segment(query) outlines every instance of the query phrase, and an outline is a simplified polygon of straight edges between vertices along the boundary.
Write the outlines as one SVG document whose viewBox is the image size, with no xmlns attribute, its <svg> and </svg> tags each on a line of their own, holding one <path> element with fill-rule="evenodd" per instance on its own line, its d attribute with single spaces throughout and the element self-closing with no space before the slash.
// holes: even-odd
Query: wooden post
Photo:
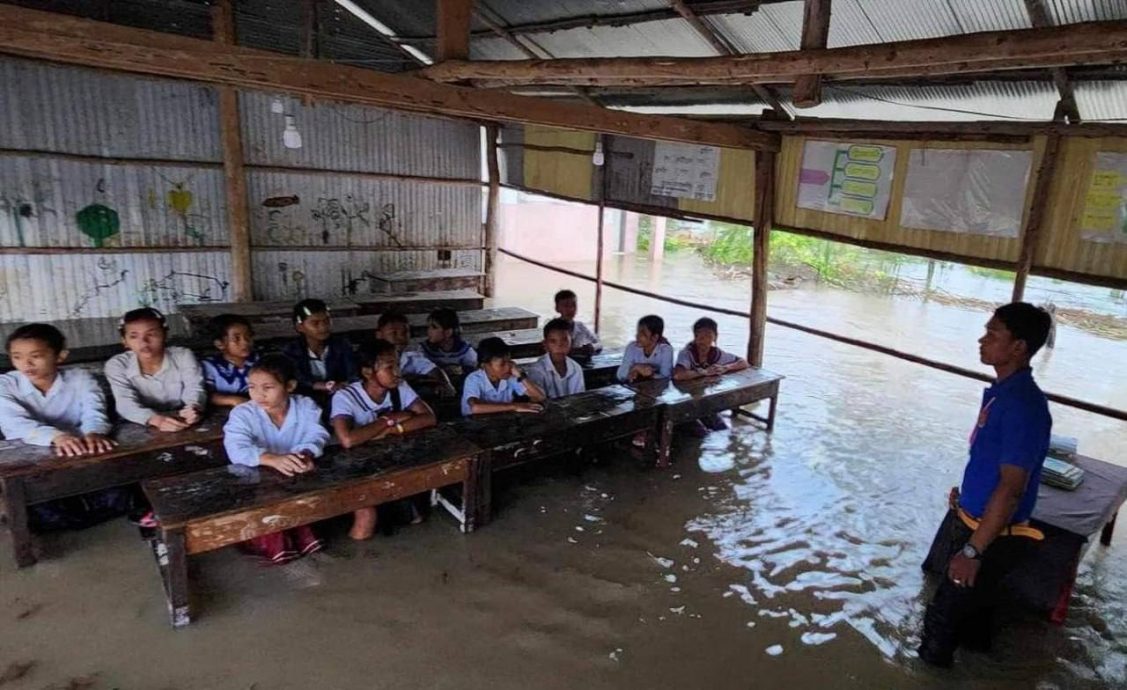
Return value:
<svg viewBox="0 0 1127 690">
<path fill-rule="evenodd" d="M 750 329 L 747 359 L 753 366 L 762 366 L 767 312 L 769 238 L 773 215 L 775 163 L 775 153 L 757 152 L 755 164 L 755 197 L 756 209 L 754 223 L 754 243 L 751 304 L 749 324 Z"/>
<path fill-rule="evenodd" d="M 448 60 L 463 60 L 468 59 L 471 22 L 471 18 L 473 10 L 473 0 L 437 0 L 437 29 L 436 54 L 435 58 L 437 62 Z"/>
<path fill-rule="evenodd" d="M 254 298 L 251 271 L 251 258 L 248 205 L 237 91 L 233 86 L 218 86 L 219 123 L 222 145 L 227 213 L 227 220 L 230 240 L 232 301 L 248 301 Z M 233 0 L 219 0 L 212 8 L 212 21 L 213 37 L 216 42 L 228 45 L 235 45 L 235 28 Z"/>
<path fill-rule="evenodd" d="M 1038 168 L 1033 194 L 1033 198 L 1022 235 L 1020 252 L 1017 265 L 1012 298 L 1014 302 L 1023 300 L 1025 286 L 1035 258 L 1045 219 L 1048 213 L 1049 193 L 1056 166 L 1060 142 L 1060 135 L 1053 133 L 1047 135 L 1044 152 Z"/>
<path fill-rule="evenodd" d="M 596 287 L 594 313 L 595 332 L 599 334 L 601 321 L 601 311 L 603 288 L 604 246 L 605 203 L 607 183 L 606 166 L 605 161 L 603 166 L 597 166 L 595 170 L 598 199 L 596 274 Z M 602 134 L 598 134 L 595 139 L 601 149 L 604 144 L 604 138 Z"/>
<path fill-rule="evenodd" d="M 831 0 L 805 0 L 804 19 L 801 41 L 801 48 L 805 50 L 826 49 L 831 11 Z M 821 76 L 815 73 L 800 76 L 796 79 L 793 95 L 794 105 L 799 108 L 808 108 L 817 106 L 822 102 Z"/>
<path fill-rule="evenodd" d="M 500 186 L 499 153 L 497 142 L 499 135 L 499 127 L 495 124 L 486 124 L 487 149 L 488 191 L 486 215 L 483 266 L 485 276 L 484 297 L 493 298 L 495 290 L 495 266 L 497 251 L 497 239 L 499 224 L 499 204 Z"/>
</svg>

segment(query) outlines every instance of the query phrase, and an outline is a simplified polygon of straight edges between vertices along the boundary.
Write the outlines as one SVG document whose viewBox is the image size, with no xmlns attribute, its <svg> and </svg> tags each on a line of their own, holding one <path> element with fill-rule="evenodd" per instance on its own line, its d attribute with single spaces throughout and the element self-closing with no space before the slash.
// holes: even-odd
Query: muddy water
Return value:
<svg viewBox="0 0 1127 690">
<path fill-rule="evenodd" d="M 1093 547 L 1085 560 L 1069 620 L 1062 628 L 1017 619 L 993 656 L 968 656 L 951 672 L 933 673 L 911 656 L 926 591 L 917 567 L 943 508 L 943 493 L 958 477 L 980 384 L 774 327 L 768 335 L 768 366 L 786 374 L 777 429 L 770 437 L 742 421 L 731 431 L 677 445 L 671 471 L 640 470 L 628 454 L 611 451 L 594 467 L 560 461 L 499 478 L 494 524 L 470 536 L 459 535 L 444 516 L 359 545 L 347 542 L 344 523 L 328 525 L 329 551 L 285 568 L 262 569 L 228 549 L 192 560 L 199 620 L 185 631 L 169 631 L 153 559 L 128 525 L 120 522 L 42 540 L 47 558 L 29 571 L 15 572 L 7 558 L 7 538 L 0 539 L 0 688 L 17 690 L 72 687 L 149 689 L 398 688 L 1124 688 L 1127 629 L 1127 541 L 1121 529 L 1111 549 Z M 502 262 L 500 303 L 539 308 L 562 281 L 549 273 Z M 637 313 L 658 309 L 681 334 L 698 314 L 608 291 L 608 335 L 623 336 Z M 1124 428 L 1053 408 L 1082 434 L 1081 448 L 1122 459 Z M 744 337 L 736 319 L 721 319 L 723 340 L 739 349 Z M 742 306 L 742 298 L 702 283 L 691 288 Z M 842 317 L 879 322 L 882 317 L 842 313 Z"/>
</svg>

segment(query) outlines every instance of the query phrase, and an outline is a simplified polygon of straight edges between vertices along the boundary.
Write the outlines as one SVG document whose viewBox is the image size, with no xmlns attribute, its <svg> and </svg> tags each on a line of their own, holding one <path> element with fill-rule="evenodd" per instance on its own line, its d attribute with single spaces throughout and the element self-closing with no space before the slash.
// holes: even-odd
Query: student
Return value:
<svg viewBox="0 0 1127 690">
<path fill-rule="evenodd" d="M 254 349 L 253 332 L 248 320 L 238 315 L 224 314 L 213 318 L 210 325 L 214 345 L 219 352 L 201 361 L 209 401 L 212 405 L 233 407 L 250 399 L 247 391 L 249 371 L 260 358 Z"/>
<path fill-rule="evenodd" d="M 443 370 L 438 367 L 421 352 L 409 348 L 409 321 L 405 315 L 397 312 L 385 312 L 378 318 L 376 334 L 377 338 L 392 343 L 399 354 L 399 363 L 401 375 L 409 381 L 416 379 L 427 379 L 441 395 L 445 397 L 456 395 L 456 390 Z"/>
<path fill-rule="evenodd" d="M 421 343 L 420 350 L 430 361 L 452 374 L 459 374 L 471 371 L 478 366 L 478 357 L 473 348 L 460 337 L 460 326 L 457 312 L 446 307 L 432 311 L 428 318 L 426 340 Z"/>
<path fill-rule="evenodd" d="M 329 436 L 328 431 L 320 424 L 321 410 L 311 398 L 293 394 L 298 384 L 294 362 L 281 354 L 264 355 L 251 369 L 248 378 L 249 401 L 234 407 L 224 428 L 224 447 L 231 463 L 251 467 L 268 467 L 286 476 L 306 473 L 315 469 L 313 460 L 321 455 Z M 243 543 L 244 549 L 272 564 L 280 564 L 322 549 L 322 543 L 307 525 L 255 538 Z"/>
<path fill-rule="evenodd" d="M 713 319 L 705 317 L 697 320 L 693 326 L 694 339 L 683 348 L 678 355 L 673 377 L 677 381 L 684 381 L 707 377 L 721 376 L 727 373 L 748 369 L 749 365 L 744 359 L 715 347 L 718 336 L 718 325 Z M 713 414 L 696 421 L 692 432 L 702 436 L 705 429 L 715 431 L 727 429 L 727 423 L 717 414 Z"/>
<path fill-rule="evenodd" d="M 320 299 L 307 299 L 295 304 L 293 311 L 293 318 L 298 337 L 286 344 L 282 352 L 294 362 L 301 392 L 307 394 L 316 391 L 329 393 L 358 379 L 352 347 L 348 340 L 331 332 L 331 316 L 328 306 Z"/>
<path fill-rule="evenodd" d="M 200 366 L 191 350 L 181 347 L 165 345 L 168 334 L 167 320 L 159 310 L 145 307 L 127 312 L 120 321 L 120 331 L 127 352 L 115 356 L 106 362 L 104 371 L 111 388 L 117 413 L 125 420 L 167 432 L 183 431 L 200 421 L 207 397 Z"/>
<path fill-rule="evenodd" d="M 6 348 L 14 370 L 0 376 L 0 433 L 5 438 L 36 446 L 51 447 L 58 457 L 72 457 L 103 454 L 113 449 L 117 444 L 107 437 L 112 428 L 106 413 L 106 402 L 101 388 L 90 373 L 82 369 L 59 369 L 68 355 L 64 335 L 52 325 L 35 323 L 19 327 L 7 337 Z M 88 527 L 132 510 L 131 492 L 120 487 L 74 497 L 33 505 L 28 509 L 32 528 L 37 531 Z"/>
<path fill-rule="evenodd" d="M 580 365 L 568 356 L 571 349 L 571 326 L 565 319 L 557 318 L 548 322 L 543 329 L 545 354 L 527 368 L 528 378 L 544 391 L 547 398 L 553 399 L 584 392 L 585 388 L 584 374 Z"/>
<path fill-rule="evenodd" d="M 492 337 L 481 340 L 477 353 L 480 368 L 467 376 L 464 386 L 461 409 L 464 416 L 510 412 L 540 413 L 543 408 L 539 403 L 545 400 L 544 392 L 512 363 L 510 347 L 500 338 Z M 513 402 L 516 395 L 529 397 L 533 402 Z"/>
<path fill-rule="evenodd" d="M 633 382 L 641 380 L 657 378 L 671 378 L 673 371 L 673 348 L 663 336 L 664 322 L 661 317 L 654 315 L 646 315 L 638 321 L 635 341 L 630 343 L 625 350 L 622 363 L 616 373 L 617 380 L 621 382 Z"/>
<path fill-rule="evenodd" d="M 577 297 L 573 291 L 564 289 L 556 293 L 554 300 L 556 312 L 572 327 L 572 355 L 588 357 L 603 350 L 598 336 L 580 321 L 576 320 L 577 308 Z"/>
<path fill-rule="evenodd" d="M 378 340 L 359 349 L 359 363 L 362 380 L 337 391 L 332 398 L 331 424 L 342 446 L 348 448 L 387 436 L 399 436 L 435 425 L 437 420 L 434 413 L 402 377 L 395 345 L 385 340 Z M 350 536 L 357 541 L 371 538 L 376 524 L 376 511 L 374 507 L 356 510 Z M 414 521 L 421 521 L 416 512 Z"/>
</svg>

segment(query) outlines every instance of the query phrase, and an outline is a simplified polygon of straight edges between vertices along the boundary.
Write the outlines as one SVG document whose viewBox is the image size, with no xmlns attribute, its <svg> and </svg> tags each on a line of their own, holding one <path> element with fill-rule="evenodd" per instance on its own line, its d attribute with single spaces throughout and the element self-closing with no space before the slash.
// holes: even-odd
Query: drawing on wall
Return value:
<svg viewBox="0 0 1127 690">
<path fill-rule="evenodd" d="M 103 292 L 112 289 L 125 282 L 129 273 L 128 269 L 119 269 L 116 260 L 100 257 L 96 264 L 100 274 L 92 277 L 93 283 L 77 300 L 71 310 L 71 315 L 75 317 L 81 317 L 89 304 L 93 300 Z"/>
<path fill-rule="evenodd" d="M 79 230 L 85 235 L 91 239 L 95 248 L 104 248 L 106 240 L 119 234 L 120 230 L 120 219 L 118 213 L 113 209 L 103 204 L 95 203 L 86 206 L 77 212 L 76 219 Z"/>
<path fill-rule="evenodd" d="M 305 298 L 305 273 L 299 269 L 290 270 L 288 262 L 279 262 L 278 267 L 283 289 L 291 294 L 294 298 L 301 299 Z"/>
<path fill-rule="evenodd" d="M 166 203 L 168 207 L 179 220 L 184 233 L 201 245 L 204 243 L 205 233 L 200 221 L 206 218 L 201 214 L 191 212 L 194 201 L 194 195 L 188 186 L 193 178 L 193 175 L 182 181 L 173 181 L 158 172 L 161 179 L 170 186 L 165 195 Z"/>
<path fill-rule="evenodd" d="M 1095 158 L 1080 221 L 1081 236 L 1085 240 L 1096 242 L 1127 242 L 1127 154 L 1110 152 L 1097 152 Z"/>
<path fill-rule="evenodd" d="M 396 208 L 394 203 L 386 203 L 381 208 L 381 216 L 378 225 L 379 229 L 390 239 L 395 246 L 400 247 L 404 246 L 399 237 L 396 231 L 397 227 L 401 230 L 401 223 L 397 221 Z"/>
<path fill-rule="evenodd" d="M 226 301 L 228 282 L 214 276 L 189 272 L 183 272 L 172 270 L 159 279 L 150 279 L 138 286 L 137 299 L 142 306 L 154 306 L 160 302 L 176 304 Z"/>
<path fill-rule="evenodd" d="M 269 208 L 266 212 L 266 232 L 268 243 L 274 245 L 299 245 L 304 243 L 306 231 L 293 223 L 292 214 L 288 211 L 277 208 Z"/>
<path fill-rule="evenodd" d="M 343 200 L 333 197 L 324 197 L 318 198 L 317 205 L 312 211 L 312 217 L 321 227 L 321 237 L 323 244 L 329 244 L 331 235 L 345 234 L 345 245 L 351 245 L 351 238 L 354 222 L 366 228 L 370 227 L 370 221 L 367 215 L 372 208 L 369 202 L 359 203 L 350 195 L 345 195 Z"/>
<path fill-rule="evenodd" d="M 353 277 L 351 268 L 341 268 L 341 279 L 342 285 L 341 296 L 355 296 L 359 291 L 359 285 L 367 281 L 369 293 L 377 292 L 377 284 L 380 280 L 379 276 L 371 273 L 365 269 L 358 277 Z"/>
<path fill-rule="evenodd" d="M 280 208 L 300 204 L 300 198 L 296 195 L 290 196 L 280 196 L 267 198 L 262 202 L 262 206 L 269 208 Z"/>
<path fill-rule="evenodd" d="M 895 164 L 896 149 L 888 146 L 822 141 L 807 141 L 804 146 L 803 156 L 798 182 L 797 207 L 826 212 L 883 220 L 886 216 Z"/>
<path fill-rule="evenodd" d="M 650 193 L 654 195 L 710 201 L 715 201 L 717 180 L 719 173 L 720 150 L 716 147 L 664 142 L 657 142 L 654 146 L 654 161 L 651 176 L 651 186 Z"/>
</svg>

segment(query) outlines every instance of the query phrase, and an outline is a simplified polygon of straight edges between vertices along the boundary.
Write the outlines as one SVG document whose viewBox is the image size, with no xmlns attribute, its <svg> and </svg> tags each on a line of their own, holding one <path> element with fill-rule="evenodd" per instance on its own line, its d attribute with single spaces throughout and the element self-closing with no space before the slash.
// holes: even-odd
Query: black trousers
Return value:
<svg viewBox="0 0 1127 690">
<path fill-rule="evenodd" d="M 954 510 L 950 510 L 942 523 L 923 566 L 925 571 L 942 573 L 942 580 L 926 611 L 921 649 L 921 655 L 925 650 L 931 659 L 949 662 L 956 648 L 961 645 L 974 649 L 983 650 L 989 647 L 993 624 L 993 615 L 999 601 L 1001 583 L 1012 570 L 1034 555 L 1038 542 L 1026 537 L 999 536 L 984 553 L 974 587 L 956 586 L 947 575 L 947 567 L 951 558 L 961 550 L 973 533 L 958 517 Z"/>
</svg>

